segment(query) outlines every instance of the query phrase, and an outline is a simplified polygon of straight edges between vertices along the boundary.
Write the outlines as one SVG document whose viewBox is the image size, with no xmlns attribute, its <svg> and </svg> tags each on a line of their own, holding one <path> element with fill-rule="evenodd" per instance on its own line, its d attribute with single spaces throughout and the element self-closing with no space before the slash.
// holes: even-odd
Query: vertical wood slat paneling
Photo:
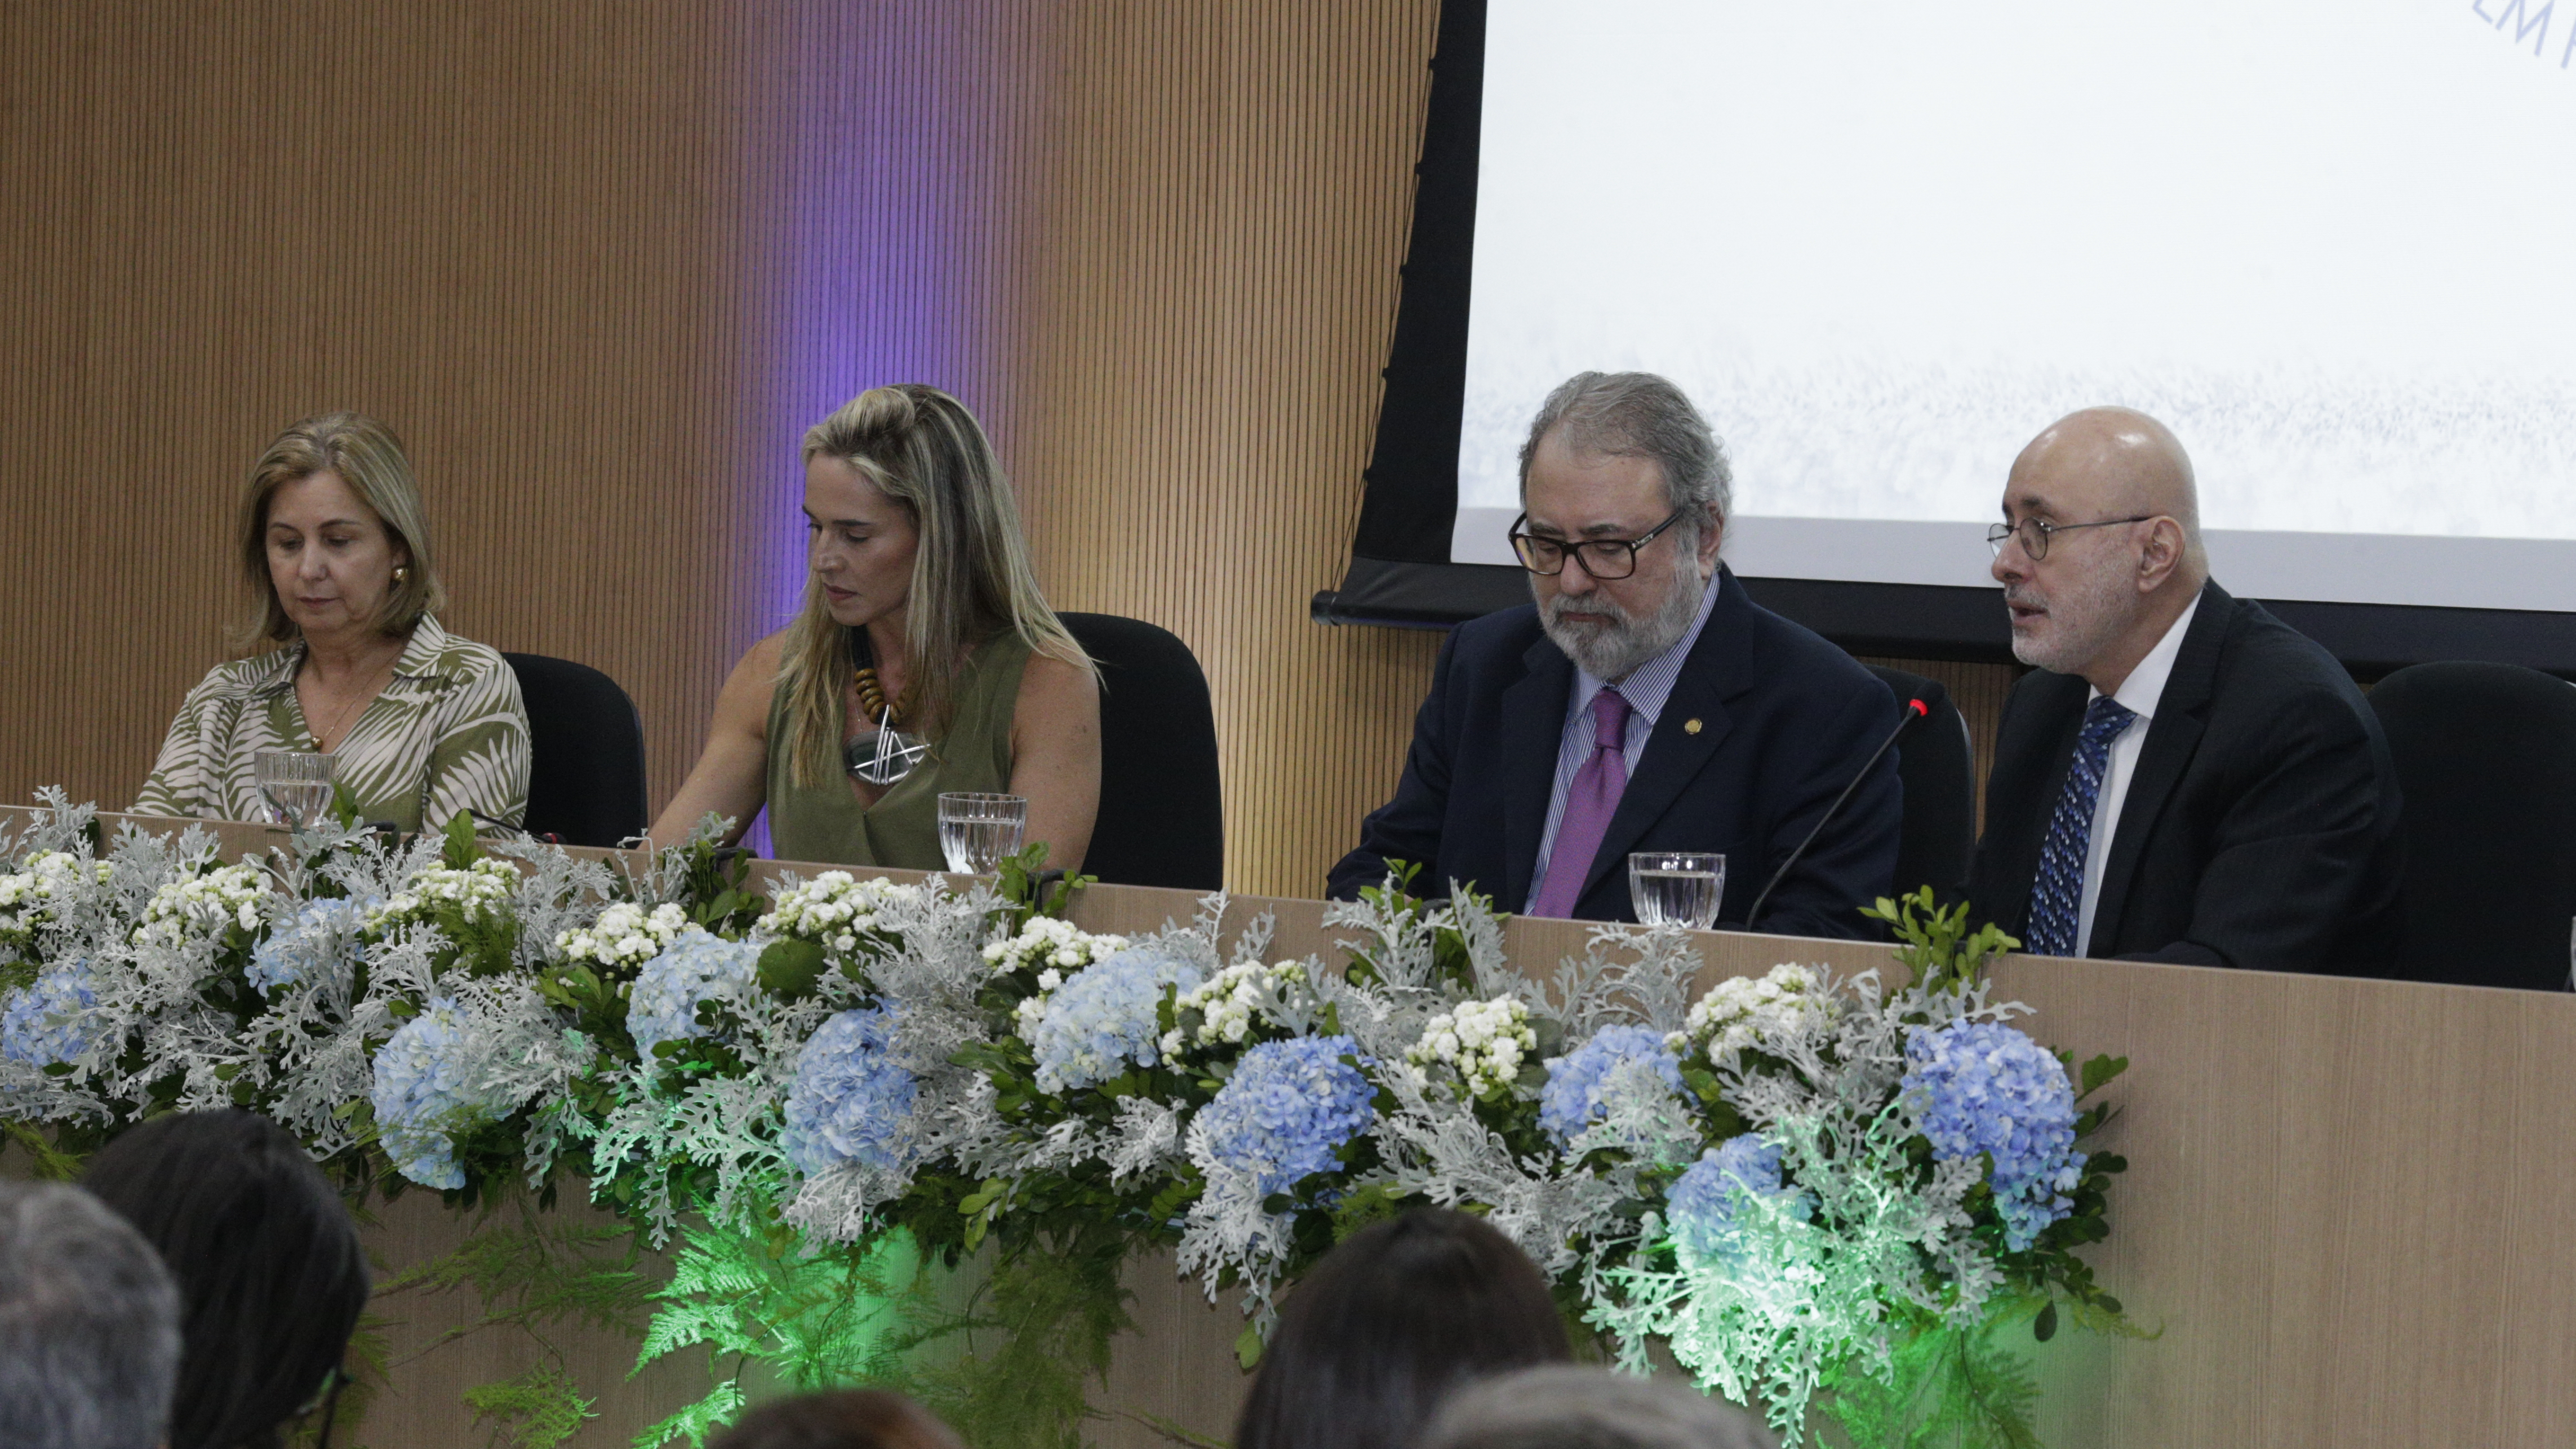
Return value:
<svg viewBox="0 0 2576 1449">
<path fill-rule="evenodd" d="M 182 694 L 217 659 L 236 604 L 226 545 L 242 477 L 268 438 L 299 415 L 347 406 L 385 417 L 406 439 L 422 479 L 457 631 L 500 647 L 571 657 L 608 669 L 639 701 L 660 792 L 677 783 L 739 637 L 737 393 L 732 215 L 741 208 L 733 24 L 724 11 L 688 4 L 179 6 L 65 0 L 0 9 L 0 477 L 11 522 L 0 533 L 0 582 L 17 626 L 0 655 L 0 798 L 21 799 L 46 782 L 113 806 L 132 798 Z"/>
</svg>

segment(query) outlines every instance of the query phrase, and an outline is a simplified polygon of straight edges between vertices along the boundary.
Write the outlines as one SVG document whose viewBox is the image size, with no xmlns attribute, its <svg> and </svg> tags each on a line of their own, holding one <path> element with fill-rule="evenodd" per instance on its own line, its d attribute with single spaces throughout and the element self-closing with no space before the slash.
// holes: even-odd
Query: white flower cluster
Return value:
<svg viewBox="0 0 2576 1449">
<path fill-rule="evenodd" d="M 1430 1085 L 1429 1069 L 1438 1065 L 1455 1070 L 1469 1098 L 1493 1100 L 1509 1092 L 1537 1044 L 1527 1005 L 1516 997 L 1499 997 L 1487 1001 L 1467 1001 L 1430 1019 L 1419 1042 L 1405 1052 L 1412 1080 L 1426 1088 Z"/>
<path fill-rule="evenodd" d="M 1247 1040 L 1262 1001 L 1278 997 L 1283 988 L 1307 984 L 1308 974 L 1304 964 L 1290 960 L 1266 966 L 1255 959 L 1226 967 L 1204 984 L 1180 994 L 1175 1001 L 1176 1015 L 1196 1011 L 1202 1018 L 1193 1032 L 1176 1029 L 1163 1035 L 1160 1048 L 1165 1058 L 1178 1058 L 1186 1048 L 1240 1045 Z"/>
<path fill-rule="evenodd" d="M 590 927 L 559 932 L 555 943 L 567 960 L 630 973 L 661 952 L 691 923 L 678 905 L 666 903 L 647 910 L 636 902 L 621 902 L 608 906 Z"/>
<path fill-rule="evenodd" d="M 774 898 L 773 909 L 757 921 L 759 931 L 805 939 L 843 953 L 855 950 L 862 935 L 878 928 L 878 914 L 896 902 L 918 902 L 925 889 L 880 878 L 856 879 L 845 871 L 829 871 Z"/>
<path fill-rule="evenodd" d="M 1016 936 L 997 940 L 983 947 L 983 957 L 994 975 L 1030 968 L 1039 972 L 1039 990 L 1049 992 L 1060 986 L 1065 975 L 1127 948 L 1130 943 L 1123 935 L 1085 933 L 1060 918 L 1034 916 Z"/>
<path fill-rule="evenodd" d="M 259 905 L 270 894 L 265 876 L 258 866 L 244 862 L 171 881 L 157 889 L 144 910 L 134 938 L 138 944 L 174 945 L 193 932 L 217 933 L 234 926 L 245 932 L 256 931 L 261 921 Z"/>
<path fill-rule="evenodd" d="M 1693 1043 L 1704 1044 L 1707 1062 L 1718 1068 L 1732 1068 L 1742 1050 L 1756 1049 L 1780 1056 L 1784 1045 L 1833 1030 L 1842 1009 L 1842 1000 L 1822 983 L 1813 969 L 1796 963 L 1784 963 L 1760 978 L 1733 978 L 1720 982 L 1689 1009 L 1685 1031 L 1674 1036 L 1667 1045 L 1678 1051 Z"/>
<path fill-rule="evenodd" d="M 505 860 L 489 857 L 477 860 L 463 870 L 435 866 L 421 871 L 405 883 L 401 891 L 367 913 L 365 928 L 379 932 L 396 925 L 426 920 L 442 906 L 454 906 L 465 920 L 498 919 L 506 914 L 522 878 L 518 870 Z"/>
<path fill-rule="evenodd" d="M 25 936 L 51 917 L 49 907 L 59 898 L 68 894 L 81 874 L 80 859 L 67 851 L 47 851 L 28 857 L 19 873 L 0 874 L 0 939 Z M 104 861 L 94 866 L 96 880 L 103 884 L 111 878 L 112 867 Z"/>
</svg>

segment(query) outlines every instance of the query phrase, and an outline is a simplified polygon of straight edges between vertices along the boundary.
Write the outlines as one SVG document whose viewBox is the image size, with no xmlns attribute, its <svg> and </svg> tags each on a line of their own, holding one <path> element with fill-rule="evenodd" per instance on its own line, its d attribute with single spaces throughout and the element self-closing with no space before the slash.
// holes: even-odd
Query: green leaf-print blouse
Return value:
<svg viewBox="0 0 2576 1449">
<path fill-rule="evenodd" d="M 432 617 L 421 618 L 383 691 L 369 702 L 337 750 L 336 778 L 355 796 L 361 820 L 390 820 L 406 831 L 441 827 L 461 809 L 517 826 L 524 817 L 531 758 L 529 731 L 516 675 L 496 649 L 448 634 Z M 311 750 L 316 746 L 292 684 L 306 652 L 300 644 L 216 667 L 189 693 L 173 722 L 153 772 L 133 806 L 134 813 L 250 821 L 269 819 L 257 790 L 253 759 L 262 749 Z"/>
</svg>

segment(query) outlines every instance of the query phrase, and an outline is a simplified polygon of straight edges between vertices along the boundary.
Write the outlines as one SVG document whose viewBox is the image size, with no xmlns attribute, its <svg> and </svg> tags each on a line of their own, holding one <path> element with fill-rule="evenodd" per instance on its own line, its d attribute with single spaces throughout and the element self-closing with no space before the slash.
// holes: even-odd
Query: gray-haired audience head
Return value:
<svg viewBox="0 0 2576 1449">
<path fill-rule="evenodd" d="M 1465 1388 L 1450 1399 L 1417 1449 L 1776 1449 L 1776 1440 L 1749 1415 L 1671 1381 L 1641 1379 L 1596 1368 L 1545 1366 L 1515 1372 Z"/>
<path fill-rule="evenodd" d="M 1615 682 L 1680 641 L 1689 632 L 1714 571 L 1731 501 L 1731 477 L 1722 447 L 1691 401 L 1668 380 L 1650 374 L 1586 372 L 1569 379 L 1548 396 L 1533 421 L 1519 460 L 1524 527 L 1531 539 L 1574 547 L 1593 541 L 1634 572 L 1603 578 L 1569 554 L 1552 575 L 1524 552 L 1540 622 L 1548 637 L 1577 664 L 1598 679 Z M 1636 548 L 1622 553 L 1615 545 L 1640 541 Z"/>
<path fill-rule="evenodd" d="M 135 1229 L 85 1191 L 60 1183 L 0 1182 L 0 1443 L 15 1449 L 151 1449 L 163 1440 L 181 1350 L 177 1292 L 157 1255 Z"/>
</svg>

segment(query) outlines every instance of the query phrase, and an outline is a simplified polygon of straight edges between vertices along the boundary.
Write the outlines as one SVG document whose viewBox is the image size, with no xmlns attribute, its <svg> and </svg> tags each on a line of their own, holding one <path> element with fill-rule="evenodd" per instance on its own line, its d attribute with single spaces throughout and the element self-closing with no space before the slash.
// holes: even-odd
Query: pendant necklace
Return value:
<svg viewBox="0 0 2576 1449">
<path fill-rule="evenodd" d="M 870 785 L 888 786 L 908 776 L 926 753 L 927 741 L 901 731 L 897 726 L 903 712 L 910 710 L 912 691 L 908 689 L 903 700 L 892 705 L 886 699 L 875 668 L 872 648 L 863 628 L 849 631 L 849 647 L 862 716 L 877 727 L 844 745 L 845 768 L 854 777 Z"/>
</svg>

